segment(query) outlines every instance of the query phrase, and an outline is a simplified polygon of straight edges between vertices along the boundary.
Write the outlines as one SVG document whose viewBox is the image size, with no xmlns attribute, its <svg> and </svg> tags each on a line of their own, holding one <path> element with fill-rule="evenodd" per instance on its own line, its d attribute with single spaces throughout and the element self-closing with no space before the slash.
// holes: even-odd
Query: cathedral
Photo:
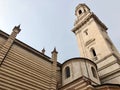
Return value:
<svg viewBox="0 0 120 90">
<path fill-rule="evenodd" d="M 6 33 L 0 30 L 0 90 L 120 90 L 120 55 L 118 51 L 114 45 L 109 37 L 107 32 L 107 28 L 100 20 L 89 8 L 86 4 L 80 4 L 76 7 L 75 11 L 76 19 L 72 31 L 75 35 L 77 39 L 78 45 L 80 52 L 81 57 L 74 57 L 67 60 L 63 63 L 62 64 L 57 61 L 57 55 L 58 53 L 55 47 L 51 53 L 51 57 L 45 55 L 45 51 L 44 49 L 40 52 L 21 41 L 17 39 L 16 38 L 17 34 L 19 34 L 21 30 L 19 26 L 15 26 L 13 29 L 12 33 L 9 35 Z"/>
</svg>

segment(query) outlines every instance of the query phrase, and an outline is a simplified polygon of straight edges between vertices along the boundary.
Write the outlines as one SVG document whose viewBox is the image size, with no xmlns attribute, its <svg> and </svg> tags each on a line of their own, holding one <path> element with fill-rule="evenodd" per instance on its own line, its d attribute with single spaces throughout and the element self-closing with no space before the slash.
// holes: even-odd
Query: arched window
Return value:
<svg viewBox="0 0 120 90">
<path fill-rule="evenodd" d="M 82 10 L 79 10 L 79 15 L 82 14 Z"/>
<path fill-rule="evenodd" d="M 91 70 L 94 78 L 97 78 L 97 74 L 95 68 L 93 67 L 91 67 Z"/>
<path fill-rule="evenodd" d="M 95 49 L 92 48 L 91 51 L 93 56 L 95 57 L 96 55 Z"/>
<path fill-rule="evenodd" d="M 70 68 L 67 66 L 65 69 L 65 77 L 68 78 L 70 77 Z"/>
<path fill-rule="evenodd" d="M 96 52 L 94 48 L 90 48 L 92 49 L 90 51 L 94 60 L 97 60 L 97 56 Z"/>
</svg>

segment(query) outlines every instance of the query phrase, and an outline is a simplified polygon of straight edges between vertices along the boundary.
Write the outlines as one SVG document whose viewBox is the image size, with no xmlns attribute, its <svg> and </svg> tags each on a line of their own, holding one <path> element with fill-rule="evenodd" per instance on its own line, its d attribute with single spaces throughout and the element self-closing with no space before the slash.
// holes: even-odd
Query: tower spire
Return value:
<svg viewBox="0 0 120 90">
<path fill-rule="evenodd" d="M 45 54 L 45 48 L 43 48 L 41 52 L 44 54 Z"/>
<path fill-rule="evenodd" d="M 57 54 L 58 53 L 56 49 L 56 48 L 55 46 L 52 52 L 52 54 L 55 53 Z"/>
</svg>

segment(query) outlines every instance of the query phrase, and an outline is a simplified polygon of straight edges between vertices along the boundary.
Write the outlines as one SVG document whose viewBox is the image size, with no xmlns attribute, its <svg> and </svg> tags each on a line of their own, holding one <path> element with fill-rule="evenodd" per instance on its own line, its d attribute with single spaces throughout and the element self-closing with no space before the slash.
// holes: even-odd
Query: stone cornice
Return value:
<svg viewBox="0 0 120 90">
<path fill-rule="evenodd" d="M 108 73 L 101 76 L 100 77 L 101 80 L 105 78 L 107 78 L 111 75 L 116 74 L 114 73 L 120 72 L 120 68 L 117 69 L 113 71 Z"/>
<path fill-rule="evenodd" d="M 43 57 L 47 59 L 49 59 L 51 58 L 47 56 L 42 54 L 42 53 L 33 48 L 26 44 L 17 39 L 15 39 L 14 43 L 18 45 L 27 50 L 31 51 L 33 53 Z M 1 30 L 0 31 L 0 35 L 7 39 L 8 39 L 9 35 L 9 34 L 6 33 Z"/>
<path fill-rule="evenodd" d="M 14 43 L 19 46 L 20 46 L 25 49 L 41 57 L 42 57 L 47 60 L 51 58 L 47 56 L 40 52 L 28 45 L 24 43 L 17 39 L 16 38 Z"/>
<path fill-rule="evenodd" d="M 113 55 L 115 57 L 119 60 L 119 58 L 116 54 L 112 52 L 113 53 L 108 54 L 108 55 L 101 59 L 96 61 L 95 63 L 97 64 L 103 61 Z"/>
<path fill-rule="evenodd" d="M 76 60 L 81 60 L 85 61 L 90 62 L 95 65 L 95 66 L 97 70 L 97 66 L 96 63 L 95 63 L 91 60 L 87 58 L 81 57 L 76 57 L 72 58 L 68 60 L 65 61 L 62 65 L 62 67 L 65 63 Z"/>
<path fill-rule="evenodd" d="M 75 25 L 76 26 L 72 29 L 72 33 L 73 31 L 74 33 L 80 28 L 84 25 L 92 18 L 98 23 L 106 30 L 107 30 L 107 28 L 99 19 L 95 14 L 91 12 L 87 17 L 88 18 L 86 18 L 81 22 Z"/>
<path fill-rule="evenodd" d="M 1 30 L 0 31 L 0 36 L 4 37 L 4 38 L 8 39 L 9 35 L 9 34 L 6 33 Z"/>
<path fill-rule="evenodd" d="M 120 88 L 120 84 L 113 84 L 107 83 L 107 84 L 95 85 L 92 86 L 97 87 L 95 88 L 100 90 L 101 89 L 106 89 L 104 90 L 108 89 L 113 88 L 115 89 L 115 88 L 119 89 Z"/>
<path fill-rule="evenodd" d="M 84 81 L 82 83 L 88 82 L 87 83 L 87 87 L 90 86 L 92 87 L 92 83 L 96 84 L 94 85 L 100 85 L 98 84 L 85 76 L 82 76 L 69 83 L 59 88 L 61 90 L 69 86 L 72 86 L 72 84 L 74 88 L 74 84 L 79 83 L 77 82 Z"/>
<path fill-rule="evenodd" d="M 15 39 L 14 44 L 18 45 L 27 50 L 42 58 L 43 58 L 47 61 L 53 63 L 51 59 L 51 58 L 46 55 L 44 55 L 44 54 L 40 52 L 28 45 L 24 43 L 17 39 Z M 0 36 L 4 37 L 4 38 L 8 39 L 9 35 L 9 34 L 6 33 L 1 30 L 0 31 Z M 59 63 L 56 64 L 59 66 L 61 66 L 61 64 Z"/>
</svg>

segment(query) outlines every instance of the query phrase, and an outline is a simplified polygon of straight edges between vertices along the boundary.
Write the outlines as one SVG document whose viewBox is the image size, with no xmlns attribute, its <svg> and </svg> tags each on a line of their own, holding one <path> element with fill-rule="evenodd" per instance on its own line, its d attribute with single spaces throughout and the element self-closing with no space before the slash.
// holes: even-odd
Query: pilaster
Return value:
<svg viewBox="0 0 120 90">
<path fill-rule="evenodd" d="M 5 43 L 0 50 L 0 67 L 2 65 L 10 49 L 11 48 L 14 41 L 18 33 L 21 31 L 20 26 L 19 24 L 19 26 L 15 26 L 13 29 L 13 31 L 6 41 Z"/>
<path fill-rule="evenodd" d="M 56 90 L 57 84 L 57 57 L 58 51 L 57 53 L 56 48 L 54 48 L 54 50 L 50 53 L 52 53 L 52 57 L 51 60 L 53 61 L 52 65 L 52 69 L 51 72 L 52 70 L 51 81 L 51 89 L 49 90 Z"/>
</svg>

